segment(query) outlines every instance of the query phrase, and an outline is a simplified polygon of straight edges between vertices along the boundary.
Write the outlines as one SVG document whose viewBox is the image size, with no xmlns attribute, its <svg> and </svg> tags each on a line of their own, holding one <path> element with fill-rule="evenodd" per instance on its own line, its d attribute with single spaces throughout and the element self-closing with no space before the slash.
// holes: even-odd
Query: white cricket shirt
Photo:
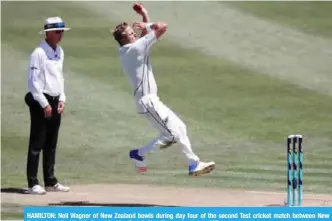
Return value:
<svg viewBox="0 0 332 221">
<path fill-rule="evenodd" d="M 65 102 L 66 97 L 64 91 L 63 63 L 64 59 L 64 54 L 63 50 L 59 45 L 55 50 L 48 45 L 46 41 L 44 41 L 37 47 L 36 47 L 30 56 L 30 59 L 28 75 L 28 87 L 33 96 L 36 101 L 38 101 L 42 108 L 46 107 L 49 103 L 43 93 L 53 96 L 60 96 L 59 100 Z"/>
<path fill-rule="evenodd" d="M 143 96 L 149 94 L 157 94 L 157 86 L 152 69 L 149 56 L 152 45 L 157 42 L 157 38 L 154 31 L 151 31 L 150 33 L 139 39 L 133 43 L 122 46 L 119 50 L 120 59 L 121 61 L 123 70 L 127 76 L 132 86 L 133 96 L 138 100 Z"/>
</svg>

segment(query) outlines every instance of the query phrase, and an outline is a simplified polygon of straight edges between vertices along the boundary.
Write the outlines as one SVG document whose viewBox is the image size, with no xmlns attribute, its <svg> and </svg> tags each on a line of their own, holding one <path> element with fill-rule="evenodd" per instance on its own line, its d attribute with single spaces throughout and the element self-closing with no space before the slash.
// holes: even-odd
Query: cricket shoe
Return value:
<svg viewBox="0 0 332 221">
<path fill-rule="evenodd" d="M 33 187 L 29 188 L 28 187 L 28 192 L 29 194 L 42 195 L 46 194 L 46 192 L 44 188 L 39 185 L 34 185 Z"/>
<path fill-rule="evenodd" d="M 47 192 L 69 192 L 70 188 L 59 183 L 58 183 L 53 186 L 47 186 L 46 189 Z"/>
<path fill-rule="evenodd" d="M 129 155 L 132 161 L 133 160 L 135 164 L 135 166 L 141 174 L 142 173 L 143 173 L 147 171 L 147 165 L 144 161 L 144 158 L 138 154 L 138 150 L 136 149 L 130 151 Z"/>
<path fill-rule="evenodd" d="M 215 162 L 199 162 L 195 164 L 189 166 L 189 175 L 192 176 L 199 176 L 204 174 L 208 174 L 209 173 L 215 169 Z"/>
</svg>

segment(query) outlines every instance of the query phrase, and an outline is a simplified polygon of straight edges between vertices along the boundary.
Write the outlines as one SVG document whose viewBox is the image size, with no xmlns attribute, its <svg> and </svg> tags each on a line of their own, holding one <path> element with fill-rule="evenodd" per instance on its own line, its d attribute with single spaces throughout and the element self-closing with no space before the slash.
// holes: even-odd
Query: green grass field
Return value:
<svg viewBox="0 0 332 221">
<path fill-rule="evenodd" d="M 299 133 L 304 135 L 304 191 L 323 193 L 332 193 L 332 158 L 330 152 L 332 141 L 332 94 L 320 92 L 325 82 L 331 82 L 332 75 L 319 72 L 325 67 L 315 65 L 321 54 L 311 54 L 313 64 L 305 63 L 310 69 L 303 77 L 300 71 L 288 70 L 301 79 L 307 78 L 313 86 L 302 85 L 289 75 L 281 78 L 269 69 L 252 68 L 246 60 L 236 62 L 226 56 L 216 56 L 205 53 L 197 48 L 205 46 L 209 41 L 198 42 L 196 47 L 186 47 L 186 41 L 177 41 L 181 33 L 173 30 L 191 28 L 179 23 L 177 27 L 170 26 L 168 32 L 154 48 L 152 62 L 158 85 L 160 98 L 175 111 L 186 122 L 194 150 L 204 160 L 213 160 L 218 164 L 214 174 L 198 179 L 188 179 L 187 168 L 178 146 L 174 146 L 163 152 L 157 152 L 149 156 L 150 172 L 144 176 L 137 176 L 128 157 L 128 150 L 144 144 L 157 135 L 145 120 L 135 114 L 135 108 L 128 82 L 122 72 L 117 54 L 118 47 L 109 32 L 109 28 L 128 17 L 121 19 L 110 12 L 108 16 L 96 7 L 88 7 L 94 3 L 62 2 L 2 2 L 2 64 L 1 68 L 2 76 L 2 138 L 1 187 L 26 187 L 25 173 L 29 126 L 29 114 L 23 98 L 27 90 L 27 67 L 29 55 L 33 49 L 44 37 L 37 32 L 42 28 L 44 17 L 60 15 L 73 30 L 66 33 L 61 44 L 65 51 L 66 89 L 68 100 L 60 131 L 56 172 L 60 181 L 69 185 L 95 183 L 143 183 L 159 185 L 173 185 L 282 191 L 286 189 L 286 152 L 285 139 L 288 134 Z M 332 59 L 331 11 L 332 3 L 289 2 L 269 3 L 234 2 L 226 3 L 200 2 L 204 7 L 222 11 L 225 5 L 255 18 L 276 24 L 282 29 L 287 27 L 316 37 L 325 39 L 324 59 Z M 127 9 L 122 14 L 131 14 L 131 2 L 123 3 L 104 2 L 105 9 L 112 11 L 112 6 Z M 172 19 L 173 6 L 165 6 L 163 20 Z M 4 218 L 16 218 L 11 209 L 6 211 Z M 146 3 L 148 9 L 157 8 L 156 3 Z M 272 63 L 267 56 L 261 65 Z M 316 49 L 315 41 L 306 46 Z M 281 51 L 280 56 L 286 57 L 290 55 Z M 210 23 L 217 22 L 211 14 Z M 218 49 L 218 42 L 214 42 L 214 48 Z M 195 32 L 190 38 L 195 41 Z M 324 63 L 327 71 L 330 64 Z M 278 42 L 280 49 L 284 42 Z M 207 29 L 206 38 L 210 37 Z M 219 33 L 221 40 L 224 33 Z"/>
</svg>

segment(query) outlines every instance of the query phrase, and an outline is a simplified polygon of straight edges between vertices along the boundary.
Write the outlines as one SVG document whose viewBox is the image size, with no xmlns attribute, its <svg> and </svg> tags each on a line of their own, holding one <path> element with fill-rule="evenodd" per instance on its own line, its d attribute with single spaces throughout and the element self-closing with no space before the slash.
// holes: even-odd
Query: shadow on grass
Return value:
<svg viewBox="0 0 332 221">
<path fill-rule="evenodd" d="M 1 193 L 8 193 L 23 194 L 28 194 L 28 190 L 25 188 L 16 188 L 10 187 L 8 188 L 1 188 Z"/>
<path fill-rule="evenodd" d="M 86 201 L 75 201 L 71 202 L 67 201 L 69 202 L 53 203 L 51 203 L 47 205 L 54 206 L 95 206 L 114 207 L 178 207 L 176 206 L 168 206 L 164 205 L 148 204 L 130 203 L 94 203 Z"/>
<path fill-rule="evenodd" d="M 278 204 L 269 204 L 271 205 L 266 205 L 266 207 L 285 207 L 288 205 Z"/>
</svg>

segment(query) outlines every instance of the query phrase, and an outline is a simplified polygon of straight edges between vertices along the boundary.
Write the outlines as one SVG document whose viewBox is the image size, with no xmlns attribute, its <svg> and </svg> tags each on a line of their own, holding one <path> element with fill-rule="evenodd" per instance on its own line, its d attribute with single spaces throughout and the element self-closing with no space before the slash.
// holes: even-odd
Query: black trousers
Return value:
<svg viewBox="0 0 332 221">
<path fill-rule="evenodd" d="M 52 97 L 45 94 L 46 97 L 49 103 L 52 108 L 52 118 L 45 118 L 43 108 L 39 104 L 33 97 L 30 92 L 25 95 L 25 102 L 28 106 L 30 111 L 30 130 L 29 145 L 27 157 L 27 175 L 28 187 L 31 187 L 39 183 L 37 175 L 38 174 L 39 158 L 41 151 L 43 151 L 43 159 L 42 157 L 43 168 L 44 186 L 51 186 L 55 185 L 58 181 L 54 174 L 55 159 L 57 142 L 58 138 L 58 134 L 61 122 L 61 114 L 58 114 L 57 110 L 59 101 L 59 97 Z"/>
</svg>

